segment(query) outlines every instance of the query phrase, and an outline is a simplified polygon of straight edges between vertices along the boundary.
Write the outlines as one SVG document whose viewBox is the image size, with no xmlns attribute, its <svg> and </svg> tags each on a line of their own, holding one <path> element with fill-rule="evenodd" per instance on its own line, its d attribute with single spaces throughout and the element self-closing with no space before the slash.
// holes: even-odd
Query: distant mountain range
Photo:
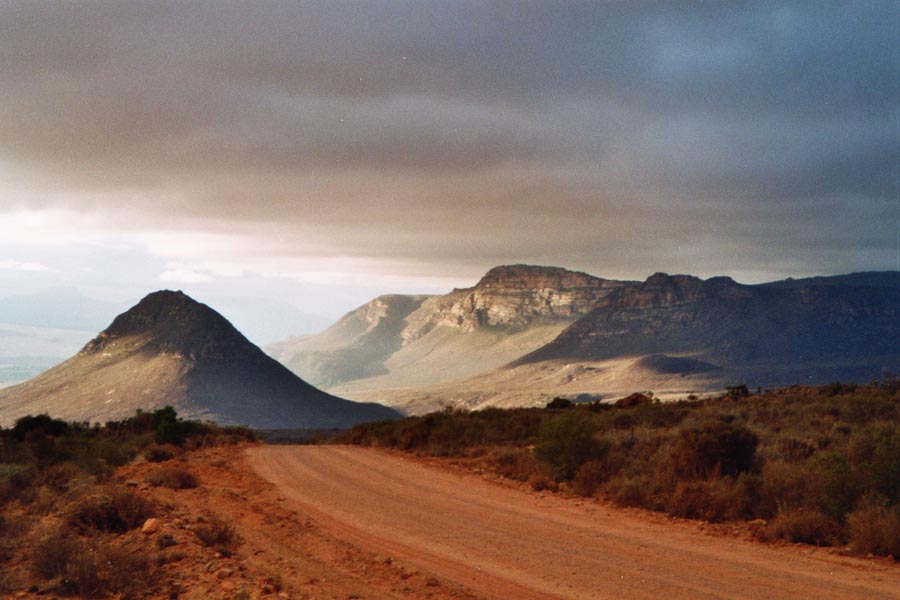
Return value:
<svg viewBox="0 0 900 600">
<path fill-rule="evenodd" d="M 355 310 L 321 334 L 290 339 L 267 347 L 268 352 L 309 381 L 346 396 L 359 399 L 375 399 L 412 413 L 453 405 L 475 408 L 491 405 L 539 404 L 558 394 L 594 399 L 648 388 L 670 398 L 721 389 L 725 384 L 741 382 L 756 386 L 871 379 L 900 369 L 900 272 L 874 272 L 744 285 L 722 276 L 704 280 L 692 276 L 657 274 L 642 282 L 609 280 L 554 267 L 515 265 L 493 268 L 475 286 L 440 296 L 383 296 Z"/>
<path fill-rule="evenodd" d="M 267 347 L 268 357 L 217 312 L 179 292 L 154 292 L 123 314 L 71 358 L 21 385 L 0 389 L 0 425 L 25 414 L 47 411 L 58 417 L 91 421 L 115 419 L 172 403 L 184 416 L 268 428 L 331 428 L 398 415 L 383 404 L 411 414 L 448 407 L 541 406 L 557 395 L 577 400 L 611 400 L 638 391 L 652 391 L 663 400 L 714 392 L 736 383 L 765 387 L 844 380 L 866 381 L 900 369 L 900 272 L 874 272 L 743 285 L 725 277 L 655 274 L 643 282 L 611 280 L 555 267 L 512 265 L 492 268 L 476 285 L 441 295 L 383 295 L 358 308 L 321 333 L 292 337 Z M 99 318 L 79 304 L 83 320 L 64 321 L 61 312 L 29 317 L 20 299 L 0 306 L 0 337 L 42 352 L 62 344 L 74 345 L 85 332 L 47 329 L 50 324 L 86 325 Z M 41 356 L 11 355 L 7 346 L 0 349 L 0 370 L 23 375 L 49 365 Z M 3 317 L 32 324 L 2 324 Z"/>
<path fill-rule="evenodd" d="M 359 422 L 398 417 L 393 410 L 374 404 L 363 404 L 340 399 L 314 388 L 263 353 L 217 312 L 179 292 L 162 291 L 151 294 L 117 318 L 74 357 L 22 384 L 0 390 L 0 424 L 8 425 L 19 416 L 46 412 L 55 417 L 81 421 L 103 421 L 132 416 L 137 409 L 152 410 L 169 404 L 183 416 L 230 424 L 243 424 L 260 428 L 343 428 Z"/>
</svg>

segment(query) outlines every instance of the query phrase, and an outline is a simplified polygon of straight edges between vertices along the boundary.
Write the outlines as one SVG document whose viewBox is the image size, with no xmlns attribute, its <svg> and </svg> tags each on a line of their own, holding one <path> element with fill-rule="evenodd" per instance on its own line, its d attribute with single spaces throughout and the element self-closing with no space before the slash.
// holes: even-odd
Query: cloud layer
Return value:
<svg viewBox="0 0 900 600">
<path fill-rule="evenodd" d="M 496 263 L 535 262 L 586 269 L 599 275 L 640 277 L 656 270 L 735 274 L 747 278 L 897 267 L 898 48 L 896 6 L 891 2 L 837 2 L 669 3 L 529 2 L 391 2 L 178 3 L 133 1 L 61 3 L 7 2 L 0 9 L 0 175 L 0 211 L 65 210 L 99 219 L 110 230 L 235 236 L 241 251 L 216 257 L 216 247 L 169 257 L 165 276 L 202 282 L 217 275 L 195 265 L 218 258 L 285 270 L 329 257 L 403 276 L 449 275 L 471 277 Z"/>
</svg>

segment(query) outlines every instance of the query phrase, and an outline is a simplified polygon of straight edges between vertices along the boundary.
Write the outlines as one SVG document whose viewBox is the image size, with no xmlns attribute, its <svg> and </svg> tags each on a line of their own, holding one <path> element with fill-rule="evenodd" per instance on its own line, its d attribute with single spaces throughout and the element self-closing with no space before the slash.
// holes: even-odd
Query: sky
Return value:
<svg viewBox="0 0 900 600">
<path fill-rule="evenodd" d="M 123 301 L 161 288 L 182 289 L 197 297 L 234 296 L 285 301 L 306 312 L 335 317 L 381 293 L 441 293 L 472 284 L 493 265 L 522 263 L 560 266 L 610 278 L 643 279 L 655 272 L 726 275 L 747 283 L 811 275 L 900 268 L 900 11 L 896 2 L 566 2 L 416 1 L 156 2 L 26 2 L 0 3 L 0 295 L 33 292 L 64 283 L 92 296 Z"/>
</svg>

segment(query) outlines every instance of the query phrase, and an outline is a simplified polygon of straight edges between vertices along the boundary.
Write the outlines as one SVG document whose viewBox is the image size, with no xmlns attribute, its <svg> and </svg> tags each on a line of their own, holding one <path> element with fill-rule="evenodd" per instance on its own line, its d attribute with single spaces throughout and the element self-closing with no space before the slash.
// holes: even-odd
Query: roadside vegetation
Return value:
<svg viewBox="0 0 900 600">
<path fill-rule="evenodd" d="M 472 413 L 452 410 L 398 421 L 359 425 L 335 438 L 338 442 L 388 447 L 435 456 L 456 457 L 509 478 L 529 483 L 535 490 L 561 490 L 582 496 L 598 496 L 623 506 L 642 507 L 680 517 L 718 522 L 744 522 L 761 539 L 839 546 L 856 553 L 900 557 L 900 380 L 888 375 L 883 381 L 862 385 L 836 383 L 818 387 L 798 386 L 752 394 L 744 385 L 732 387 L 719 397 L 660 404 L 649 394 L 635 394 L 616 403 L 574 404 L 560 397 L 543 409 L 485 410 Z"/>
<path fill-rule="evenodd" d="M 154 549 L 138 531 L 150 519 L 165 509 L 135 489 L 137 483 L 116 481 L 115 469 L 136 460 L 163 463 L 193 449 L 252 439 L 250 431 L 182 420 L 170 406 L 150 413 L 140 412 L 128 419 L 97 425 L 65 422 L 43 415 L 20 418 L 11 429 L 0 429 L 0 596 L 11 592 L 24 578 L 35 583 L 30 592 L 68 596 L 135 598 L 151 594 L 163 584 L 158 569 L 167 559 L 162 545 Z M 198 482 L 191 473 L 178 467 L 161 465 L 148 477 L 150 485 L 181 489 L 196 487 Z M 236 543 L 233 534 L 229 539 L 216 538 L 215 543 L 224 548 Z M 13 576 L 10 566 L 15 560 L 17 571 Z"/>
</svg>

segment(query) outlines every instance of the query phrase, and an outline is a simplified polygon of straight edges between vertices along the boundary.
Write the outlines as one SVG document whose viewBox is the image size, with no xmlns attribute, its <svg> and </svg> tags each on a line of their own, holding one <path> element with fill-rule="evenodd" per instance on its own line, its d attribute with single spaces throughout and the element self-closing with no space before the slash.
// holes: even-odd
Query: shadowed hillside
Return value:
<svg viewBox="0 0 900 600">
<path fill-rule="evenodd" d="M 395 417 L 396 412 L 378 405 L 357 403 L 333 397 L 307 384 L 254 346 L 217 312 L 180 292 L 162 291 L 148 295 L 138 305 L 119 316 L 77 355 L 24 384 L 0 390 L 0 422 L 9 422 L 25 414 L 48 413 L 55 417 L 76 420 L 102 421 L 130 416 L 137 409 L 150 409 L 171 405 L 188 418 L 269 428 L 319 428 L 344 427 L 360 422 Z"/>
</svg>

